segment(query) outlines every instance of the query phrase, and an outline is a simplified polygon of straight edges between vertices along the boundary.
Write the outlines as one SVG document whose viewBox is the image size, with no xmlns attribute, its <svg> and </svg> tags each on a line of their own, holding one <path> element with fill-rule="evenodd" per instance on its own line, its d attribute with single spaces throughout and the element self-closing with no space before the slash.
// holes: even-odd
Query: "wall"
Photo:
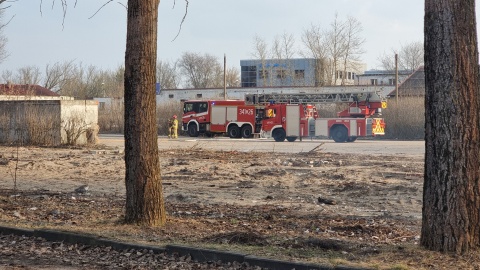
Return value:
<svg viewBox="0 0 480 270">
<path fill-rule="evenodd" d="M 61 130 L 62 144 L 79 144 L 81 145 L 96 142 L 99 129 L 98 124 L 98 101 L 92 100 L 63 100 L 61 103 Z"/>
<path fill-rule="evenodd" d="M 0 103 L 0 143 L 15 143 L 39 145 L 48 145 L 53 146 L 70 143 L 67 139 L 66 131 L 71 120 L 76 116 L 80 117 L 79 123 L 82 129 L 76 129 L 81 133 L 73 144 L 83 144 L 87 143 L 87 135 L 90 135 L 90 142 L 96 141 L 96 136 L 95 129 L 98 133 L 98 103 L 94 101 L 56 100 L 2 100 Z"/>
<path fill-rule="evenodd" d="M 0 100 L 13 100 L 11 101 L 20 100 L 74 100 L 74 98 L 73 97 L 65 96 L 34 96 L 30 95 L 26 96 L 18 95 L 0 95 Z"/>
</svg>

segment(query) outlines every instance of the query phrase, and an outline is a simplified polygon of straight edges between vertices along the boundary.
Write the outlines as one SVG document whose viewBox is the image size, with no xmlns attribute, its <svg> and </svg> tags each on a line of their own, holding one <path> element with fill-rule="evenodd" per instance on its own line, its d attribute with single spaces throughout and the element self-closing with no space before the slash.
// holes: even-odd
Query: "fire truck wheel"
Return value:
<svg viewBox="0 0 480 270">
<path fill-rule="evenodd" d="M 241 130 L 241 136 L 244 138 L 250 138 L 252 135 L 252 127 L 249 125 L 244 125 Z"/>
<path fill-rule="evenodd" d="M 348 137 L 347 142 L 352 142 L 356 141 L 357 137 L 353 136 L 352 137 Z"/>
<path fill-rule="evenodd" d="M 274 130 L 272 136 L 276 142 L 283 142 L 286 138 L 286 133 L 284 129 L 283 128 L 279 128 Z"/>
<path fill-rule="evenodd" d="M 199 132 L 194 124 L 192 124 L 188 126 L 188 135 L 191 137 L 197 137 L 199 136 Z"/>
<path fill-rule="evenodd" d="M 285 138 L 288 140 L 286 141 L 290 142 L 294 142 L 297 138 L 296 136 L 289 136 Z"/>
<path fill-rule="evenodd" d="M 241 137 L 240 128 L 237 126 L 235 125 L 233 125 L 228 128 L 228 136 L 231 138 L 239 138 Z"/>
<path fill-rule="evenodd" d="M 346 127 L 344 126 L 335 126 L 337 127 L 333 127 L 331 131 L 331 135 L 332 139 L 336 142 L 346 142 L 348 138 L 348 131 Z"/>
</svg>

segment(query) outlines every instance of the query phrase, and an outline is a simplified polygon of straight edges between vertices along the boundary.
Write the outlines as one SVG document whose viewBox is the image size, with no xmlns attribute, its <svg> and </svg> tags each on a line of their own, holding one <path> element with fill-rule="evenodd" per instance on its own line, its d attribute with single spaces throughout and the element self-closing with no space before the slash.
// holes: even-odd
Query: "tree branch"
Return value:
<svg viewBox="0 0 480 270">
<path fill-rule="evenodd" d="M 172 41 L 172 42 L 176 40 L 176 39 L 179 35 L 181 31 L 182 27 L 183 24 L 185 20 L 188 13 L 188 9 L 189 1 L 187 0 L 185 0 L 186 4 L 185 13 L 183 17 L 180 25 L 179 30 L 177 34 Z M 174 1 L 174 4 L 173 9 L 175 6 L 175 2 L 177 1 Z"/>
<path fill-rule="evenodd" d="M 87 19 L 89 19 L 93 18 L 100 10 L 108 4 L 114 0 L 109 0 L 100 7 L 99 8 L 92 16 Z"/>
</svg>

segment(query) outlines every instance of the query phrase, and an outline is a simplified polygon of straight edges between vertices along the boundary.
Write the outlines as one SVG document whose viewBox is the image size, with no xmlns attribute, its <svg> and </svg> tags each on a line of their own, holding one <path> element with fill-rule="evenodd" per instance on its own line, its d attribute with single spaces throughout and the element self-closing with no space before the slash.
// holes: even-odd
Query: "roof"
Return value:
<svg viewBox="0 0 480 270">
<path fill-rule="evenodd" d="M 31 96 L 60 96 L 60 95 L 46 88 L 39 85 L 34 85 L 26 84 L 22 85 L 18 84 L 0 84 L 0 95 L 8 95 Z"/>
<path fill-rule="evenodd" d="M 377 76 L 382 76 L 395 75 L 397 71 L 393 70 L 368 70 L 363 72 L 365 73 L 363 74 L 357 74 L 358 77 Z M 408 70 L 398 70 L 398 74 L 401 75 L 408 75 L 412 74 L 412 71 Z"/>
<path fill-rule="evenodd" d="M 424 66 L 421 66 L 416 70 L 398 86 L 399 96 L 424 96 L 425 94 L 425 75 Z M 395 96 L 395 90 L 394 90 L 387 95 L 391 96 Z"/>
</svg>

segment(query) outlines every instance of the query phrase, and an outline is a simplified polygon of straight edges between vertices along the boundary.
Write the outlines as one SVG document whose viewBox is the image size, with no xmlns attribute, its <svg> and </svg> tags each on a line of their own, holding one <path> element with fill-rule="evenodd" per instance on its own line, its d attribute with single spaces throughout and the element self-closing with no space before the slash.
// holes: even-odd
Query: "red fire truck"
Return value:
<svg viewBox="0 0 480 270">
<path fill-rule="evenodd" d="M 324 136 L 330 137 L 336 142 L 353 142 L 359 137 L 366 137 L 384 135 L 385 124 L 383 118 L 376 118 L 386 106 L 386 101 L 375 92 L 363 92 L 357 93 L 295 94 L 259 94 L 245 96 L 245 101 L 237 100 L 193 100 L 184 102 L 184 113 L 182 119 L 182 130 L 187 132 L 189 136 L 195 137 L 201 134 L 226 134 L 232 138 L 249 138 L 256 134 L 268 138 L 273 138 L 277 141 L 287 140 L 293 142 L 298 138 Z M 338 113 L 338 118 L 320 118 L 314 105 L 327 102 L 348 102 L 348 109 Z"/>
<path fill-rule="evenodd" d="M 260 123 L 257 127 L 256 121 L 259 116 L 259 112 L 255 106 L 245 104 L 245 101 L 237 100 L 195 100 L 184 102 L 184 112 L 182 118 L 182 130 L 187 132 L 189 136 L 196 137 L 200 134 L 217 134 L 226 133 L 232 138 L 238 138 L 242 137 L 247 138 L 251 137 L 255 133 L 259 133 L 261 128 Z"/>
</svg>

